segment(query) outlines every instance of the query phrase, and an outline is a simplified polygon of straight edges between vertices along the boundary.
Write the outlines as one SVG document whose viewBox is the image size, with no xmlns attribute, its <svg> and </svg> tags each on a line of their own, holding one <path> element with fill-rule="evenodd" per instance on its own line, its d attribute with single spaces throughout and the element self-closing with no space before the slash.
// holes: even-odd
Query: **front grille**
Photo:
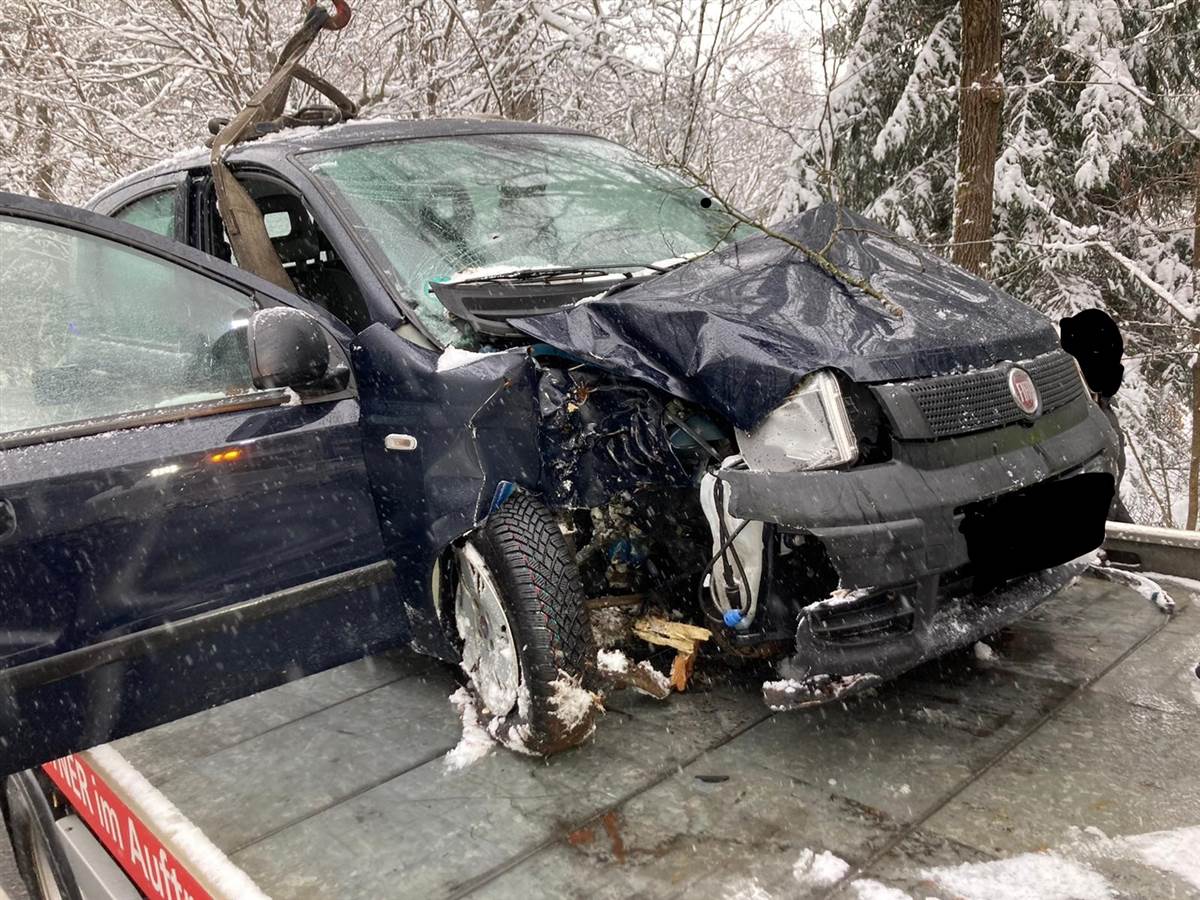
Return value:
<svg viewBox="0 0 1200 900">
<path fill-rule="evenodd" d="M 1010 366 L 992 368 L 961 375 L 947 376 L 885 386 L 881 392 L 885 402 L 895 410 L 906 394 L 922 416 L 927 427 L 927 434 L 906 434 L 901 436 L 939 438 L 995 428 L 1026 420 L 1026 416 L 1017 406 L 1009 390 L 1007 378 Z M 1060 349 L 1016 364 L 1029 373 L 1041 397 L 1041 413 L 1049 413 L 1082 395 L 1083 387 L 1073 357 Z"/>
</svg>

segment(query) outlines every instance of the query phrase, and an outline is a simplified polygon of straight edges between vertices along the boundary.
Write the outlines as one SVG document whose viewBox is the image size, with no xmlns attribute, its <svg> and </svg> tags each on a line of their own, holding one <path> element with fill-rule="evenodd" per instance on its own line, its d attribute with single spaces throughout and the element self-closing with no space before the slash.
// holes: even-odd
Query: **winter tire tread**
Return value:
<svg viewBox="0 0 1200 900">
<path fill-rule="evenodd" d="M 530 698 L 528 749 L 544 754 L 556 753 L 579 743 L 591 733 L 594 713 L 570 730 L 554 716 L 550 702 L 554 683 L 564 674 L 577 678 L 587 687 L 594 669 L 595 649 L 580 575 L 553 516 L 539 500 L 529 494 L 517 492 L 493 515 L 473 539 L 498 582 L 503 604 L 517 640 L 520 669 Z"/>
</svg>

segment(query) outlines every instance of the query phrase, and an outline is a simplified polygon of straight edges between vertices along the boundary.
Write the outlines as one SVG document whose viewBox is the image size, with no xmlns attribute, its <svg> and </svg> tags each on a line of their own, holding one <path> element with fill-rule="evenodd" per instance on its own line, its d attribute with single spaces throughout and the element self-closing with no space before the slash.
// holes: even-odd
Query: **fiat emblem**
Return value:
<svg viewBox="0 0 1200 900">
<path fill-rule="evenodd" d="M 1024 414 L 1031 417 L 1036 415 L 1040 408 L 1040 397 L 1037 389 L 1029 373 L 1022 368 L 1014 367 L 1008 372 L 1008 387 L 1016 405 Z"/>
</svg>

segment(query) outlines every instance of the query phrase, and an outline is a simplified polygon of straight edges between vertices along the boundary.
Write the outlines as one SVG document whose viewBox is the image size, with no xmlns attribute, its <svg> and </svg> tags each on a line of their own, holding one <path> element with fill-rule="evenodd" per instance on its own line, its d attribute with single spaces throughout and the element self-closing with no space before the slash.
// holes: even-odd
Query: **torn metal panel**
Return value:
<svg viewBox="0 0 1200 900">
<path fill-rule="evenodd" d="M 482 354 L 465 364 L 438 371 L 439 354 L 416 345 L 378 324 L 361 332 L 351 352 L 361 401 L 364 445 L 384 542 L 402 577 L 401 592 L 422 615 L 411 623 L 417 647 L 448 659 L 458 658 L 439 623 L 430 580 L 439 556 L 447 545 L 473 528 L 486 516 L 499 485 L 506 482 L 537 492 L 541 481 L 541 456 L 538 441 L 540 416 L 536 405 L 538 365 L 524 352 Z M 416 436 L 416 448 L 405 453 L 387 450 L 386 436 L 399 433 Z"/>
<path fill-rule="evenodd" d="M 538 366 L 522 352 L 480 354 L 468 363 L 437 371 L 438 353 L 420 347 L 377 325 L 362 332 L 354 349 L 355 370 L 358 375 L 369 448 L 376 433 L 404 432 L 418 437 L 416 452 L 392 457 L 388 465 L 411 467 L 412 481 L 423 487 L 404 499 L 410 510 L 420 505 L 432 539 L 444 545 L 472 528 L 485 516 L 498 483 L 506 480 L 535 491 L 541 481 L 541 464 L 537 438 L 538 414 L 534 403 Z"/>
<path fill-rule="evenodd" d="M 827 274 L 795 248 L 775 238 L 757 235 L 637 286 L 557 312 L 510 320 L 523 332 L 605 368 L 632 376 L 724 415 L 738 427 L 749 431 L 782 402 L 804 375 L 821 368 L 836 368 L 860 382 L 878 382 L 959 372 L 1004 360 L 1030 358 L 1057 348 L 1055 330 L 1044 316 L 995 287 L 857 214 L 828 205 L 802 214 L 776 229 L 809 247 L 820 249 L 840 224 L 827 256 L 840 269 L 863 278 L 905 310 L 901 317 L 890 314 L 877 300 Z"/>
<path fill-rule="evenodd" d="M 616 497 L 645 485 L 660 487 L 690 484 L 690 477 L 675 456 L 664 423 L 664 402 L 645 386 L 620 384 L 600 375 L 546 368 L 524 351 L 454 356 L 452 366 L 437 353 L 418 346 L 378 324 L 361 332 L 352 351 L 362 405 L 365 451 L 378 484 L 373 485 L 384 539 L 401 572 L 411 572 L 403 593 L 428 622 L 412 622 L 417 645 L 453 659 L 442 632 L 428 579 L 445 547 L 483 522 L 495 500 L 514 485 L 542 496 L 552 508 L 604 508 Z M 408 437 L 398 453 L 396 435 Z M 639 551 L 631 545 L 626 556 Z"/>
</svg>

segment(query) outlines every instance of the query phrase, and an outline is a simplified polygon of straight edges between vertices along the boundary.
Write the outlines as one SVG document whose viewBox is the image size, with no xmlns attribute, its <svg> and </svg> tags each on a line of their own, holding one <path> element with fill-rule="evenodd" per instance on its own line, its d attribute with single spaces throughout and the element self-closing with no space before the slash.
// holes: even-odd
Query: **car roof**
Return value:
<svg viewBox="0 0 1200 900">
<path fill-rule="evenodd" d="M 328 127 L 302 126 L 286 129 L 237 146 L 228 153 L 226 159 L 231 162 L 271 165 L 294 153 L 312 150 L 329 149 L 396 140 L 510 133 L 587 134 L 581 131 L 541 124 L 496 118 L 435 118 L 431 119 L 374 119 L 354 120 Z M 202 145 L 182 151 L 107 186 L 96 196 L 105 195 L 133 183 L 164 174 L 209 166 L 210 150 Z"/>
</svg>

